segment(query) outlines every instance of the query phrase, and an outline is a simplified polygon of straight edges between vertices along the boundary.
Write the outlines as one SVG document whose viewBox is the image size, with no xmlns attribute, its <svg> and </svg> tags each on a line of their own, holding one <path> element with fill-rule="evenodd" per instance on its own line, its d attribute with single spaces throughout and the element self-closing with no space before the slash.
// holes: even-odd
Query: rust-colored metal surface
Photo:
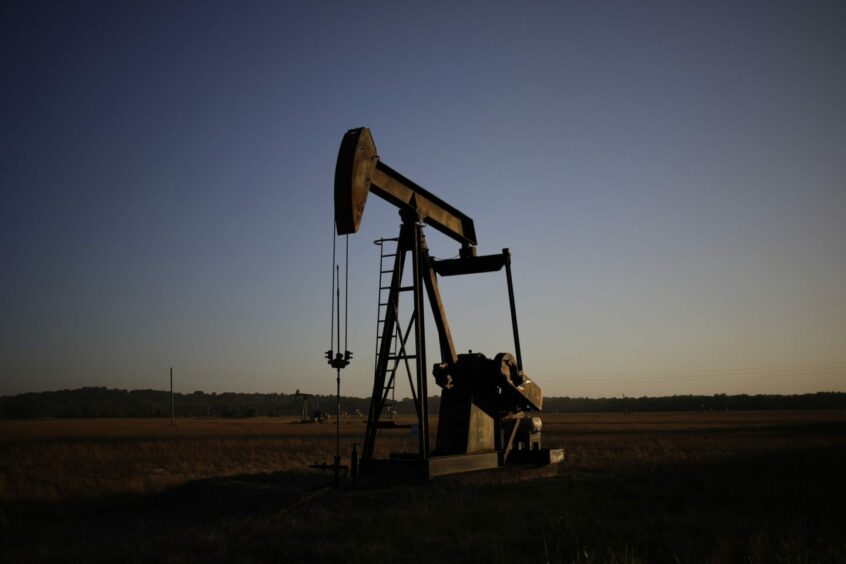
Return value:
<svg viewBox="0 0 846 564">
<path fill-rule="evenodd" d="M 410 180 L 380 161 L 369 128 L 356 128 L 348 131 L 343 137 L 336 163 L 334 193 L 337 234 L 350 234 L 358 231 L 369 191 L 374 192 L 403 211 L 412 212 L 420 220 L 465 245 L 476 245 L 476 235 L 473 220 L 455 208 Z"/>
<path fill-rule="evenodd" d="M 348 131 L 344 136 L 338 154 L 335 172 L 335 220 L 338 235 L 358 232 L 378 157 L 369 128 L 359 128 Z"/>
</svg>

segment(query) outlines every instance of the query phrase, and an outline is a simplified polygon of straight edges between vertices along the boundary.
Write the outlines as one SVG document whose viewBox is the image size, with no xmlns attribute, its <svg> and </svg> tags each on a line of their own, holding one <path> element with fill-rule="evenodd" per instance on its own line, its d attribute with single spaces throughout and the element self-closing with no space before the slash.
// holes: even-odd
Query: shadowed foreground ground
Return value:
<svg viewBox="0 0 846 564">
<path fill-rule="evenodd" d="M 244 561 L 318 561 L 639 562 L 846 562 L 846 483 L 846 417 L 843 413 L 724 414 L 596 415 L 548 417 L 548 441 L 568 448 L 572 458 L 556 478 L 525 483 L 468 487 L 448 484 L 375 490 L 342 491 L 325 488 L 326 478 L 296 467 L 280 472 L 253 472 L 223 477 L 199 477 L 161 488 L 153 481 L 145 492 L 127 470 L 128 487 L 123 492 L 109 479 L 106 493 L 83 495 L 79 486 L 68 496 L 30 485 L 31 490 L 49 493 L 15 496 L 11 488 L 4 490 L 0 535 L 3 561 L 85 560 Z M 315 452 L 331 444 L 331 428 L 319 427 L 245 425 L 238 431 L 222 421 L 220 429 L 208 422 L 208 431 L 166 430 L 172 440 L 189 438 L 205 446 L 214 459 L 216 439 L 270 441 L 279 451 L 310 436 Z M 21 477 L 10 469 L 27 461 L 5 458 L 10 452 L 37 462 L 38 448 L 73 441 L 91 448 L 81 436 L 29 436 L 18 429 L 18 439 L 5 432 L 0 443 L 3 476 Z M 86 434 L 110 454 L 127 454 L 138 441 L 151 441 L 149 434 L 125 433 L 122 439 L 102 442 L 105 432 Z M 354 437 L 360 425 L 349 425 L 349 435 Z M 234 450 L 225 446 L 217 450 L 219 456 Z"/>
</svg>

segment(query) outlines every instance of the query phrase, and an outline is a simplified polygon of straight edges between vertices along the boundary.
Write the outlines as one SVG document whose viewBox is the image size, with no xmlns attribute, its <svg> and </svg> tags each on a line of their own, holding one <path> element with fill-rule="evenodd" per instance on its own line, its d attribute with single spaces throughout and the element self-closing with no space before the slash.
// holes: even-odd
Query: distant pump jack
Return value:
<svg viewBox="0 0 846 564">
<path fill-rule="evenodd" d="M 380 284 L 376 367 L 365 435 L 358 467 L 361 477 L 425 479 L 462 472 L 503 470 L 521 464 L 520 478 L 553 475 L 564 456 L 562 449 L 541 448 L 541 418 L 530 415 L 541 411 L 543 396 L 540 387 L 524 372 L 518 330 L 509 249 L 493 255 L 477 256 L 474 220 L 384 164 L 378 156 L 369 128 L 359 128 L 348 131 L 343 137 L 336 164 L 334 192 L 336 234 L 347 235 L 358 232 L 368 196 L 371 192 L 399 208 L 401 224 L 398 238 L 377 240 L 382 250 L 382 259 L 393 257 L 393 268 L 380 267 L 380 275 L 390 275 L 390 284 Z M 505 267 L 515 354 L 500 353 L 490 359 L 479 353 L 457 354 L 439 290 L 438 277 L 501 271 Z M 417 418 L 417 453 L 394 453 L 390 459 L 375 459 L 374 452 L 379 429 L 399 426 L 393 419 L 383 420 L 383 414 L 391 414 L 390 400 L 401 365 L 407 370 Z M 436 383 L 442 390 L 435 449 L 429 443 L 428 389 L 424 321 L 424 291 L 438 332 L 441 358 L 431 369 Z M 430 256 L 423 227 L 430 226 L 460 244 L 459 257 L 442 261 Z M 411 291 L 411 318 L 406 325 L 400 324 L 400 295 Z M 326 360 L 340 373 L 352 354 L 327 351 Z M 412 283 L 403 285 L 407 256 L 411 257 Z M 396 243 L 396 253 L 386 253 L 384 245 L 388 240 Z M 414 342 L 408 342 L 413 330 Z"/>
</svg>

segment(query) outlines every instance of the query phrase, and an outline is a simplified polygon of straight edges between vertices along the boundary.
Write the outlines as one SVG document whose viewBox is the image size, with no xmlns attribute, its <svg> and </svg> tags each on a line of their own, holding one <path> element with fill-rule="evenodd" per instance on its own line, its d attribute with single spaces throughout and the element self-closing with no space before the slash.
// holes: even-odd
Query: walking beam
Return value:
<svg viewBox="0 0 846 564">
<path fill-rule="evenodd" d="M 368 194 L 372 192 L 396 206 L 402 211 L 415 213 L 419 219 L 451 238 L 461 243 L 463 248 L 474 247 L 477 243 L 473 220 L 469 217 L 380 161 L 369 128 L 356 128 L 348 131 L 343 138 L 336 165 L 334 194 L 335 204 L 335 219 L 338 235 L 358 232 Z"/>
</svg>

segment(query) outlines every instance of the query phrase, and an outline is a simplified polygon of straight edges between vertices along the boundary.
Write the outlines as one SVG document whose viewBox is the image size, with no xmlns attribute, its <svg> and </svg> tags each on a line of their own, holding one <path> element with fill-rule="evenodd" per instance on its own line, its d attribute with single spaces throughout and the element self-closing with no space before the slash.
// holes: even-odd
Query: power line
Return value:
<svg viewBox="0 0 846 564">
<path fill-rule="evenodd" d="M 219 372 L 203 371 L 183 370 L 182 373 L 186 376 L 219 379 L 227 379 L 240 380 L 245 379 L 271 381 L 279 382 L 280 381 L 291 381 L 300 378 L 299 376 L 262 374 L 254 374 L 238 372 Z"/>
<path fill-rule="evenodd" d="M 596 376 L 608 376 L 612 377 L 625 376 L 649 376 L 657 374 L 666 374 L 670 372 L 677 374 L 711 373 L 759 371 L 763 371 L 777 369 L 809 369 L 827 367 L 846 367 L 846 361 L 835 361 L 837 362 L 813 363 L 803 363 L 761 366 L 743 367 L 730 367 L 704 368 L 677 370 L 653 371 L 641 371 L 610 373 L 600 374 Z"/>
<path fill-rule="evenodd" d="M 572 383 L 581 382 L 604 383 L 642 383 L 670 381 L 708 380 L 731 379 L 752 379 L 828 375 L 842 373 L 846 374 L 846 363 L 822 363 L 739 368 L 703 369 L 682 371 L 642 372 L 591 375 L 583 375 L 576 378 L 565 378 L 561 381 Z"/>
</svg>

